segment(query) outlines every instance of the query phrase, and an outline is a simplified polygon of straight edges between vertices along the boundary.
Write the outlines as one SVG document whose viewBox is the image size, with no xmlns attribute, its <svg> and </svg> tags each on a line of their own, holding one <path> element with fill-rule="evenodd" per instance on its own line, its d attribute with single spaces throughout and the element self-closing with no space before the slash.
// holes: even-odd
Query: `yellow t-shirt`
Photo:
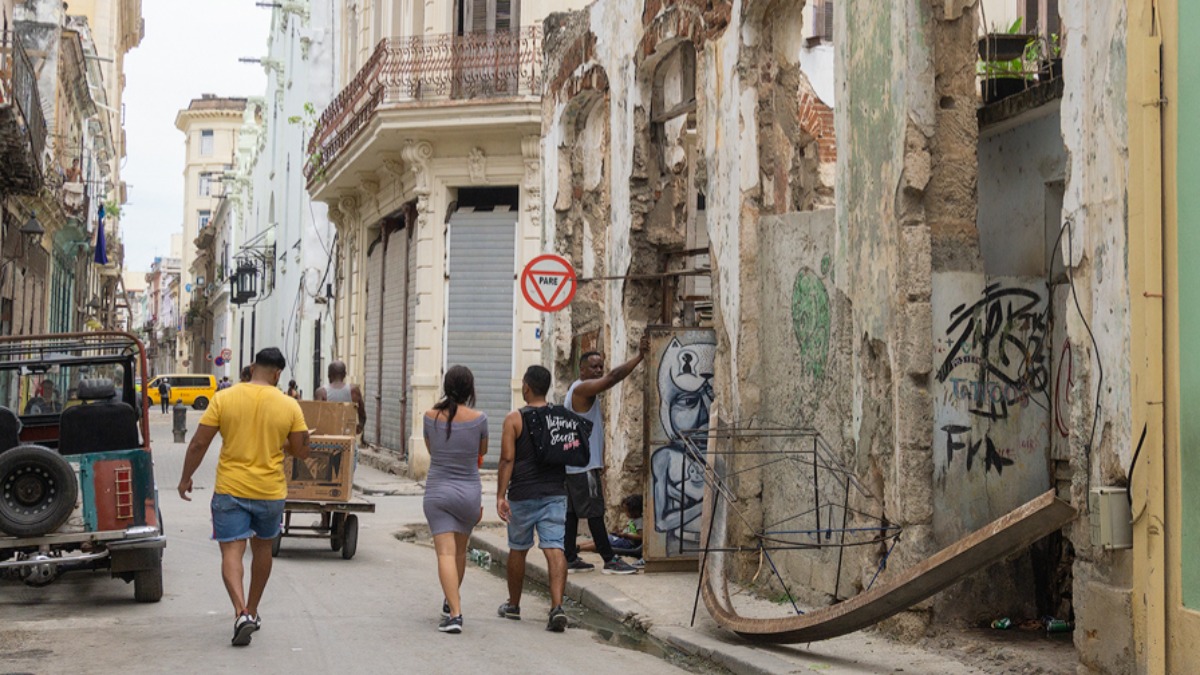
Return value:
<svg viewBox="0 0 1200 675">
<path fill-rule="evenodd" d="M 215 394 L 198 424 L 219 428 L 222 444 L 216 475 L 215 492 L 248 499 L 275 500 L 286 499 L 287 485 L 283 468 L 284 450 L 289 433 L 308 431 L 299 403 L 274 387 L 247 383 L 240 383 Z"/>
</svg>

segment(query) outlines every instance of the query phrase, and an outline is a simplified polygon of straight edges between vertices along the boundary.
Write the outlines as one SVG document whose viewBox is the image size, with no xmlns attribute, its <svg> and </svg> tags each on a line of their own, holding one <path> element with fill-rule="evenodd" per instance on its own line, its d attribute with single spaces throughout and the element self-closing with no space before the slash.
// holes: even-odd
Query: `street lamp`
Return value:
<svg viewBox="0 0 1200 675">
<path fill-rule="evenodd" d="M 257 296 L 257 276 L 258 270 L 254 264 L 246 260 L 241 260 L 230 279 L 232 302 L 237 305 L 244 304 Z"/>
<path fill-rule="evenodd" d="M 32 212 L 27 222 L 19 228 L 19 234 L 27 241 L 29 246 L 34 246 L 39 244 L 45 233 L 45 229 L 37 218 L 35 213 Z"/>
</svg>

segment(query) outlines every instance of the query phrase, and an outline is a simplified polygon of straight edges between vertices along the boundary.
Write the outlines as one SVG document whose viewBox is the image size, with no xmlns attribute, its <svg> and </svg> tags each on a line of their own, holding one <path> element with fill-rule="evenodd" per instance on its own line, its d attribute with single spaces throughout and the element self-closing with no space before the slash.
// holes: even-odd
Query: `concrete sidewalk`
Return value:
<svg viewBox="0 0 1200 675">
<path fill-rule="evenodd" d="M 699 576 L 695 572 L 639 574 L 622 576 L 601 574 L 599 557 L 593 554 L 582 554 L 597 565 L 597 572 L 569 574 L 566 596 L 582 605 L 626 626 L 646 631 L 650 636 L 687 654 L 705 659 L 740 674 L 815 672 L 842 673 L 977 673 L 988 672 L 934 652 L 898 643 L 880 635 L 862 632 L 841 638 L 800 646 L 753 645 L 718 627 L 708 615 L 702 603 L 697 609 L 695 626 L 689 626 Z M 485 527 L 472 533 L 471 546 L 490 552 L 493 560 L 503 566 L 507 560 L 507 545 L 503 528 Z M 541 555 L 532 554 L 527 557 L 527 576 L 542 584 L 548 582 L 545 561 Z M 768 611 L 781 615 L 779 607 L 767 601 L 760 601 Z"/>
<path fill-rule="evenodd" d="M 1073 651 L 1067 645 L 1051 643 L 1029 634 L 964 630 L 943 631 L 917 645 L 904 644 L 872 631 L 863 631 L 839 638 L 803 645 L 754 645 L 715 625 L 702 603 L 697 607 L 695 625 L 690 625 L 698 580 L 697 572 L 639 574 L 626 576 L 604 575 L 599 571 L 602 562 L 596 554 L 584 553 L 584 557 L 597 565 L 597 571 L 569 575 L 566 596 L 587 608 L 694 657 L 704 659 L 739 674 L 780 673 L 925 673 L 950 674 L 979 673 L 1075 673 Z M 356 491 L 369 495 L 422 495 L 423 484 L 376 467 L 404 471 L 391 464 L 379 462 L 369 450 L 361 454 L 354 482 Z M 495 472 L 483 473 L 484 521 L 471 536 L 471 547 L 487 551 L 501 568 L 507 563 L 507 538 L 494 510 Z M 735 595 L 739 610 L 754 616 L 783 616 L 785 607 L 741 591 Z M 543 586 L 548 582 L 544 557 L 536 553 L 527 557 L 527 577 Z"/>
</svg>

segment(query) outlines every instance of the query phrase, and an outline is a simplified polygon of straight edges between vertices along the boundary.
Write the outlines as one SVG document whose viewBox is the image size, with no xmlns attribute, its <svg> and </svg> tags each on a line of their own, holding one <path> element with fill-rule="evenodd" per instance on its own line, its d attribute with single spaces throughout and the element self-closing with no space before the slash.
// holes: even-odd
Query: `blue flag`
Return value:
<svg viewBox="0 0 1200 675">
<path fill-rule="evenodd" d="M 98 211 L 98 222 L 94 260 L 95 264 L 108 265 L 108 258 L 106 248 L 105 222 L 105 209 L 103 204 L 101 204 Z"/>
</svg>

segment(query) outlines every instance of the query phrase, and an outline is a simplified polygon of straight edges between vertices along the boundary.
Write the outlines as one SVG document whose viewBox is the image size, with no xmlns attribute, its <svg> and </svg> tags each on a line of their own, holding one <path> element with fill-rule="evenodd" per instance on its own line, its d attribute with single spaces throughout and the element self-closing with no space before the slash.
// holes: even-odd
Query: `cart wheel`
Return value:
<svg viewBox="0 0 1200 675">
<path fill-rule="evenodd" d="M 135 600 L 140 603 L 152 603 L 159 602 L 163 594 L 162 561 L 160 554 L 151 568 L 134 572 L 133 585 L 134 583 Z"/>
<path fill-rule="evenodd" d="M 346 515 L 343 525 L 343 539 L 342 558 L 346 560 L 352 559 L 356 552 L 358 533 L 358 520 L 356 515 Z"/>
<path fill-rule="evenodd" d="M 345 519 L 345 514 L 341 513 L 333 513 L 330 522 L 330 541 L 331 549 L 336 552 L 342 549 L 343 545 L 343 535 Z"/>
<path fill-rule="evenodd" d="M 278 556 L 281 548 L 281 542 L 283 535 L 282 531 L 272 540 L 271 547 L 271 554 L 273 558 Z"/>
</svg>

